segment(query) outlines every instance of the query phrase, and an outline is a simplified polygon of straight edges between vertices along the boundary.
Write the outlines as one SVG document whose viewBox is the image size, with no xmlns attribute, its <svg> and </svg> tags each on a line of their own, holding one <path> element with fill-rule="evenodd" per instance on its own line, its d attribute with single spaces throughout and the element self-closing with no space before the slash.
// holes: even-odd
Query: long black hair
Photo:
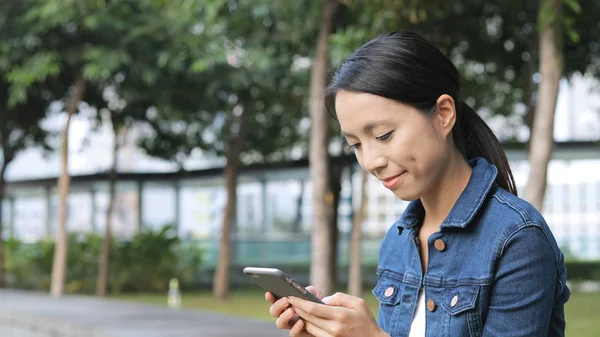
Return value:
<svg viewBox="0 0 600 337">
<path fill-rule="evenodd" d="M 457 118 L 452 134 L 455 145 L 466 160 L 478 157 L 482 157 L 498 168 L 497 184 L 511 193 L 518 195 L 512 172 L 502 145 L 488 126 L 476 112 L 464 102 L 459 99 L 460 83 L 458 70 L 450 60 L 434 45 L 416 33 L 401 31 L 395 31 L 375 38 L 366 43 L 350 55 L 342 64 L 335 74 L 325 96 L 325 102 L 330 112 L 335 112 L 335 94 L 340 90 L 369 93 L 397 101 L 414 107 L 429 116 L 435 113 L 438 98 L 444 94 L 450 95 L 456 103 Z"/>
</svg>

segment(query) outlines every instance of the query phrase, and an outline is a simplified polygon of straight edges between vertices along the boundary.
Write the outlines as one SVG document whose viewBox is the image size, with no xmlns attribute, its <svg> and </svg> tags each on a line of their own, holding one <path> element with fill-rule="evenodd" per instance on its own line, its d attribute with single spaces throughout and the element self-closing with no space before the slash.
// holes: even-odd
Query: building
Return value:
<svg viewBox="0 0 600 337">
<path fill-rule="evenodd" d="M 238 190 L 238 208 L 232 238 L 236 245 L 236 259 L 241 263 L 248 264 L 268 261 L 305 263 L 310 259 L 311 202 L 311 189 L 307 161 L 302 160 L 278 166 L 256 166 L 245 169 L 240 175 Z M 185 172 L 157 173 L 124 173 L 119 175 L 117 203 L 113 221 L 115 234 L 125 238 L 144 227 L 157 228 L 165 224 L 176 224 L 180 237 L 203 245 L 206 249 L 208 262 L 215 263 L 223 209 L 226 199 L 221 168 Z M 561 247 L 568 255 L 583 259 L 600 259 L 600 174 L 600 145 L 593 143 L 558 143 L 549 166 L 548 185 L 544 207 L 544 214 Z M 30 242 L 55 235 L 57 213 L 56 178 L 40 178 L 8 182 L 7 197 L 3 205 L 7 221 L 4 233 Z M 67 226 L 70 231 L 86 232 L 103 230 L 108 196 L 107 173 L 73 176 L 72 181 Z M 368 212 L 363 226 L 365 258 L 368 264 L 376 262 L 379 242 L 386 231 L 402 213 L 407 203 L 398 199 L 372 176 L 368 183 Z M 343 175 L 341 198 L 339 209 L 339 227 L 341 235 L 340 254 L 342 262 L 346 261 L 346 238 L 350 231 L 352 210 L 360 196 L 360 169 L 355 163 Z M 508 147 L 507 152 L 521 193 L 527 180 L 528 164 L 525 151 Z"/>
</svg>

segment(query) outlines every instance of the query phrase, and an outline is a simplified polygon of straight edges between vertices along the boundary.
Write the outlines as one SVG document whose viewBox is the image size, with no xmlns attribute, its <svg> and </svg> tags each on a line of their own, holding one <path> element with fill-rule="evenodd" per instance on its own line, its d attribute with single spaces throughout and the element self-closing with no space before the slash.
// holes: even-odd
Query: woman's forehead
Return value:
<svg viewBox="0 0 600 337">
<path fill-rule="evenodd" d="M 336 114 L 342 128 L 343 134 L 349 134 L 368 131 L 380 126 L 388 124 L 393 124 L 408 117 L 414 113 L 416 109 L 408 105 L 386 98 L 366 93 L 359 93 L 347 92 L 340 92 L 336 98 Z"/>
</svg>

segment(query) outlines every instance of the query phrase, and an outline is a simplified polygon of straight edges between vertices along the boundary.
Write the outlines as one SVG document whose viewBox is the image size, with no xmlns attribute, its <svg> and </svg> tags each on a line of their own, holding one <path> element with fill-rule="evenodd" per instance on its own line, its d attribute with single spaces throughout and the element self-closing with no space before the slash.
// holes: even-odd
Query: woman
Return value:
<svg viewBox="0 0 600 337">
<path fill-rule="evenodd" d="M 376 38 L 359 48 L 342 64 L 327 92 L 326 103 L 335 113 L 348 144 L 354 149 L 359 165 L 376 177 L 400 199 L 412 201 L 401 217 L 389 230 L 382 243 L 378 265 L 378 281 L 373 292 L 380 302 L 378 321 L 374 318 L 362 299 L 339 293 L 324 299 L 326 306 L 294 298 L 276 299 L 268 292 L 266 298 L 272 305 L 269 312 L 277 318 L 276 326 L 290 330 L 292 336 L 565 336 L 564 304 L 569 299 L 563 255 L 542 216 L 534 207 L 518 197 L 511 171 L 502 146 L 485 123 L 459 96 L 459 74 L 453 64 L 434 46 L 414 33 L 394 32 Z"/>
</svg>

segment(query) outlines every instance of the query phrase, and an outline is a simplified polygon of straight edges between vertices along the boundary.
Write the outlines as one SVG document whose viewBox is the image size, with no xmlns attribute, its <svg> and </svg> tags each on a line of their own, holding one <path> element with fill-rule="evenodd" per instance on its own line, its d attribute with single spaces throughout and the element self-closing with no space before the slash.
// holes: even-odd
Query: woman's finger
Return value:
<svg viewBox="0 0 600 337">
<path fill-rule="evenodd" d="M 300 308 L 296 307 L 294 307 L 295 312 L 297 313 L 299 317 L 304 320 L 307 324 L 309 323 L 318 327 L 322 330 L 327 331 L 331 331 L 330 327 L 332 324 L 336 324 L 337 322 L 319 317 L 309 313 Z"/>
<path fill-rule="evenodd" d="M 294 317 L 295 314 L 293 309 L 289 308 L 288 309 L 284 311 L 281 315 L 279 315 L 276 321 L 276 326 L 280 329 L 290 329 L 292 325 L 291 321 Z"/>
<path fill-rule="evenodd" d="M 307 332 L 311 335 L 315 337 L 332 337 L 335 336 L 331 334 L 321 327 L 308 321 L 304 321 L 304 325 Z"/>
<path fill-rule="evenodd" d="M 304 322 L 302 319 L 298 319 L 290 330 L 289 336 L 294 337 L 303 337 L 308 336 L 307 332 L 304 329 Z"/>
<path fill-rule="evenodd" d="M 274 304 L 277 300 L 277 299 L 271 292 L 267 292 L 266 291 L 265 296 L 266 301 L 270 303 L 270 304 Z"/>
<path fill-rule="evenodd" d="M 278 317 L 290 306 L 288 301 L 285 297 L 276 301 L 270 306 L 269 311 L 270 315 L 277 318 Z"/>
<path fill-rule="evenodd" d="M 303 312 L 309 313 L 313 316 L 323 318 L 330 320 L 336 320 L 340 310 L 345 308 L 338 307 L 315 303 L 313 302 L 295 297 L 289 297 L 288 302 L 296 309 L 302 309 Z M 306 318 L 301 314 L 298 312 L 302 318 Z"/>
</svg>

